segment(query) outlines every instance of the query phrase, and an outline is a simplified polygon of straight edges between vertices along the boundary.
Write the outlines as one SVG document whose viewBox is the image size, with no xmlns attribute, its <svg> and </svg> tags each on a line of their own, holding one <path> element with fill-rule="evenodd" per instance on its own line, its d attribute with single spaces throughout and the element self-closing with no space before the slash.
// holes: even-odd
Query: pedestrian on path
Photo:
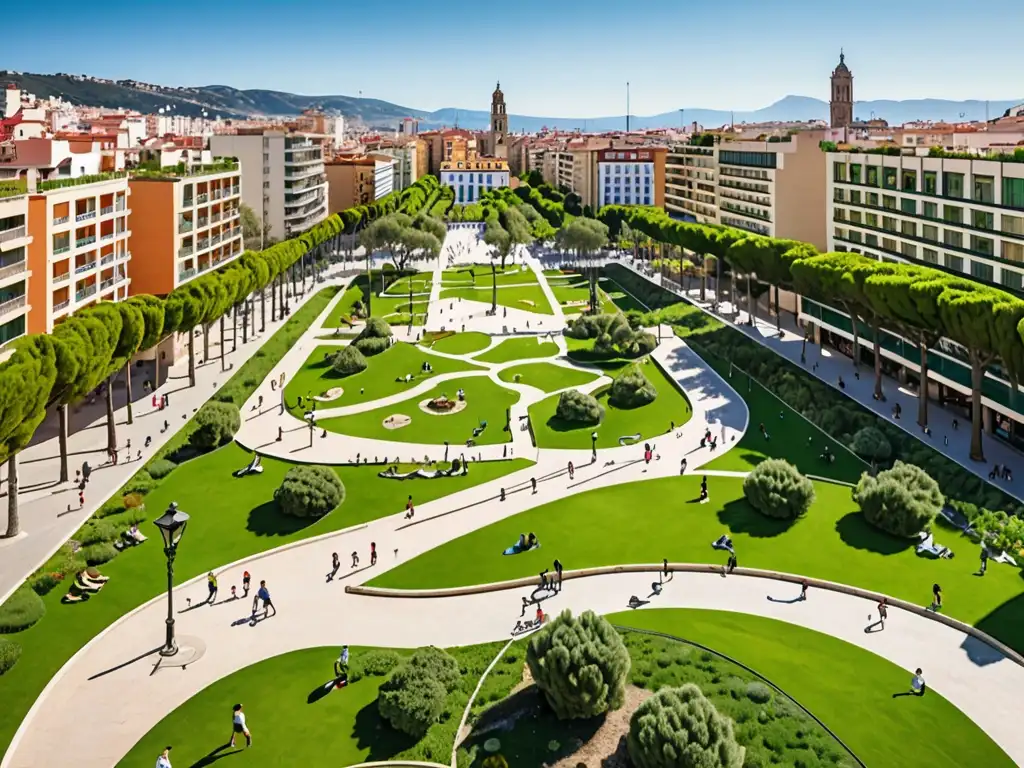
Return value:
<svg viewBox="0 0 1024 768">
<path fill-rule="evenodd" d="M 253 603 L 253 617 L 257 611 L 257 601 L 261 601 L 265 619 L 269 617 L 269 609 L 272 607 L 276 616 L 276 608 L 273 604 L 265 580 L 261 580 L 260 585 Z"/>
<path fill-rule="evenodd" d="M 208 597 L 206 602 L 210 604 L 214 604 L 218 590 L 218 583 L 217 578 L 211 570 L 207 575 L 208 583 Z"/>
<path fill-rule="evenodd" d="M 561 590 L 563 577 L 563 567 L 561 563 L 558 559 L 555 559 L 553 563 L 555 570 L 557 578 L 557 587 L 559 591 Z"/>
<path fill-rule="evenodd" d="M 356 568 L 359 563 L 359 559 L 357 551 L 353 551 L 351 556 L 352 558 L 352 563 L 351 567 Z"/>
<path fill-rule="evenodd" d="M 942 606 L 942 596 L 940 584 L 936 583 L 932 586 L 933 598 L 932 609 L 936 611 L 940 610 Z"/>
<path fill-rule="evenodd" d="M 568 473 L 570 481 L 574 479 L 574 465 L 572 461 L 569 460 L 567 470 L 568 468 Z"/>
<path fill-rule="evenodd" d="M 540 578 L 540 589 L 547 589 L 549 585 L 547 575 L 550 570 L 546 568 L 539 574 Z"/>
<path fill-rule="evenodd" d="M 232 749 L 235 745 L 235 740 L 236 734 L 244 734 L 246 741 L 246 748 L 252 747 L 252 740 L 250 732 L 247 726 L 242 704 L 234 704 L 233 711 L 233 716 L 232 733 L 229 744 Z"/>
<path fill-rule="evenodd" d="M 680 469 L 680 475 L 686 474 L 685 473 L 687 466 L 687 460 L 685 457 L 681 460 Z"/>
<path fill-rule="evenodd" d="M 371 542 L 370 549 L 370 564 L 371 566 L 375 565 L 377 561 L 377 557 L 376 546 L 375 542 Z"/>
<path fill-rule="evenodd" d="M 85 499 L 84 492 L 84 488 L 80 488 L 79 493 L 79 509 L 84 508 Z"/>
<path fill-rule="evenodd" d="M 521 618 L 525 616 L 526 610 L 529 604 L 528 598 L 524 596 L 522 599 L 522 603 Z"/>
<path fill-rule="evenodd" d="M 738 562 L 735 554 L 731 554 L 727 560 L 726 573 L 731 574 L 737 566 Z"/>
<path fill-rule="evenodd" d="M 89 461 L 84 461 L 82 467 L 82 478 L 85 483 L 88 483 L 91 475 L 92 470 L 88 462 Z"/>
<path fill-rule="evenodd" d="M 407 511 L 405 517 L 407 519 L 413 519 L 415 512 L 412 496 L 413 495 L 409 495 L 406 506 Z"/>
<path fill-rule="evenodd" d="M 532 494 L 536 494 L 537 492 L 537 481 L 535 477 L 531 477 L 531 480 Z"/>
<path fill-rule="evenodd" d="M 980 564 L 979 575 L 984 576 L 987 569 L 988 553 L 986 548 L 982 545 L 980 556 Z"/>
<path fill-rule="evenodd" d="M 334 552 L 332 555 L 332 566 L 326 577 L 326 582 L 332 582 L 340 567 L 340 559 L 338 553 Z"/>
<path fill-rule="evenodd" d="M 808 581 L 805 579 L 803 579 L 801 585 L 800 601 L 806 601 L 807 597 L 807 593 L 809 586 Z"/>
<path fill-rule="evenodd" d="M 151 436 L 147 435 L 147 436 L 144 443 L 144 448 L 149 448 L 151 444 L 152 440 Z"/>
<path fill-rule="evenodd" d="M 243 578 L 242 582 L 243 590 L 243 596 L 247 597 L 249 593 L 250 589 L 251 575 L 246 569 L 243 573 Z"/>
<path fill-rule="evenodd" d="M 957 418 L 952 419 L 952 427 L 953 431 L 958 431 L 959 423 Z"/>
<path fill-rule="evenodd" d="M 172 768 L 169 755 L 172 747 L 168 744 L 157 759 L 155 768 Z"/>
<path fill-rule="evenodd" d="M 882 597 L 878 604 L 877 608 L 879 615 L 879 621 L 881 629 L 885 630 L 884 629 L 885 622 L 887 618 L 887 605 L 886 598 Z"/>
</svg>

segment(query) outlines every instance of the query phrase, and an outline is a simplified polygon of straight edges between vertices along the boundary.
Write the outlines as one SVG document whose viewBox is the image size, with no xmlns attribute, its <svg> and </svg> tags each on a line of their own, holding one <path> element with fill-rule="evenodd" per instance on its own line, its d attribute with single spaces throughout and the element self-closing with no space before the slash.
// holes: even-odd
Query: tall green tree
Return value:
<svg viewBox="0 0 1024 768">
<path fill-rule="evenodd" d="M 500 224 L 496 215 L 488 223 L 483 240 L 490 248 L 490 260 L 492 275 L 492 305 L 491 312 L 496 314 L 497 298 L 497 289 L 496 276 L 498 263 L 504 263 L 507 256 L 513 245 L 510 235 Z"/>
<path fill-rule="evenodd" d="M 130 382 L 130 362 L 139 350 L 145 334 L 145 322 L 142 312 L 137 304 L 127 301 L 112 303 L 104 303 L 99 306 L 108 306 L 120 314 L 120 330 L 108 368 L 106 399 L 108 450 L 115 450 L 117 446 L 116 423 L 113 398 L 115 378 L 122 370 L 126 371 L 128 381 Z M 126 389 L 127 408 L 130 412 L 131 392 L 129 383 Z"/>
<path fill-rule="evenodd" d="M 607 246 L 609 235 L 608 225 L 597 219 L 576 218 L 560 230 L 557 241 L 562 249 L 573 251 L 580 258 L 586 259 L 588 266 L 590 313 L 595 314 L 600 313 L 600 303 L 598 299 L 597 285 L 598 267 L 591 257 Z"/>
<path fill-rule="evenodd" d="M 726 258 L 729 262 L 735 273 L 741 273 L 745 276 L 747 297 L 748 325 L 753 327 L 755 323 L 756 309 L 753 298 L 753 283 L 758 280 L 757 271 L 762 264 L 769 263 L 775 254 L 771 241 L 767 238 L 759 236 L 750 236 L 738 240 L 732 244 L 726 254 Z"/>
<path fill-rule="evenodd" d="M 860 363 L 860 342 L 859 327 L 863 320 L 863 312 L 854 289 L 850 272 L 850 260 L 857 258 L 856 254 L 838 253 L 830 253 L 798 260 L 790 267 L 796 288 L 802 295 L 826 302 L 839 304 L 850 318 L 853 338 L 853 366 L 858 370 Z"/>
<path fill-rule="evenodd" d="M 141 316 L 143 326 L 143 333 L 139 345 L 139 352 L 145 352 L 157 346 L 164 336 L 165 310 L 165 302 L 155 296 L 147 295 L 139 295 L 126 300 L 136 308 Z M 133 401 L 130 364 L 130 360 L 125 368 L 127 407 L 127 423 L 131 425 L 134 421 L 133 414 Z M 158 359 L 159 351 L 154 349 L 154 357 Z"/>
</svg>

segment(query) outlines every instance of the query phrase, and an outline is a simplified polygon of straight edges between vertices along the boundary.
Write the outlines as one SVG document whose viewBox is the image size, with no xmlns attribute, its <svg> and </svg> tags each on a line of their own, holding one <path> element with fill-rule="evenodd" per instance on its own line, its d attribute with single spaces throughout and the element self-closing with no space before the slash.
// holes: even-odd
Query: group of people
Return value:
<svg viewBox="0 0 1024 768">
<path fill-rule="evenodd" d="M 273 605 L 270 593 L 265 580 L 260 580 L 259 588 L 254 596 L 251 613 L 252 621 L 255 623 L 257 614 L 262 607 L 263 618 L 269 617 L 269 610 L 273 610 L 276 616 L 276 606 Z M 238 595 L 236 586 L 231 585 L 231 599 L 234 600 L 247 598 L 251 589 L 251 575 L 247 569 L 242 574 L 242 594 Z M 205 603 L 213 605 L 219 591 L 218 576 L 211 570 L 207 575 L 208 595 Z"/>
</svg>

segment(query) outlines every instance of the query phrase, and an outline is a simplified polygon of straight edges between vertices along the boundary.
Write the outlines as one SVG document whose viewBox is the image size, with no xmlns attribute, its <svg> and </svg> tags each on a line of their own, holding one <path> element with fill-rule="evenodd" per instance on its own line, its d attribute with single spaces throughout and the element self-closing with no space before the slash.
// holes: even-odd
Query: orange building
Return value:
<svg viewBox="0 0 1024 768">
<path fill-rule="evenodd" d="M 132 234 L 130 246 L 135 255 L 132 267 L 131 294 L 165 295 L 196 276 L 236 258 L 243 252 L 240 212 L 241 174 L 238 163 L 231 161 L 217 161 L 207 166 L 175 167 L 134 173 L 130 181 L 132 205 L 129 223 Z"/>
<path fill-rule="evenodd" d="M 372 203 L 375 199 L 375 176 L 376 160 L 371 156 L 362 155 L 358 156 L 338 157 L 325 163 L 328 186 L 328 214 L 332 215 L 352 207 Z"/>
</svg>

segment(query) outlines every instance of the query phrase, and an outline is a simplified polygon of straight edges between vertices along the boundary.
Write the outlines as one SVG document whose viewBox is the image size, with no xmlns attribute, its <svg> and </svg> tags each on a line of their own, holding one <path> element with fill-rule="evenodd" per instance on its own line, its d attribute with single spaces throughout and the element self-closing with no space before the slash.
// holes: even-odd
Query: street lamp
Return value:
<svg viewBox="0 0 1024 768">
<path fill-rule="evenodd" d="M 173 564 L 177 548 L 186 528 L 190 515 L 177 509 L 177 502 L 171 502 L 166 512 L 153 523 L 159 528 L 164 544 L 164 552 L 167 559 L 167 584 L 168 610 L 166 622 L 166 638 L 164 647 L 160 651 L 160 655 L 167 657 L 175 655 L 178 651 L 174 638 L 173 587 Z"/>
</svg>

